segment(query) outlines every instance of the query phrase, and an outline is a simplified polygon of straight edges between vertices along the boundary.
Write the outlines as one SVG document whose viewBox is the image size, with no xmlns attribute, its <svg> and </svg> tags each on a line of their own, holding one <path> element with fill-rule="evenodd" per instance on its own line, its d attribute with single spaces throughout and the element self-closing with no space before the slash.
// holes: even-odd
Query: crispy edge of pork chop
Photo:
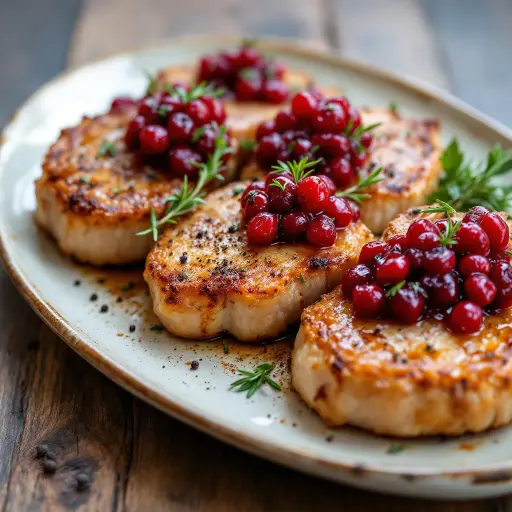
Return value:
<svg viewBox="0 0 512 512">
<path fill-rule="evenodd" d="M 178 225 L 166 230 L 148 255 L 144 277 L 149 286 L 156 314 L 167 330 L 178 336 L 195 339 L 205 339 L 228 333 L 245 342 L 253 342 L 278 336 L 299 320 L 302 309 L 339 284 L 343 270 L 353 264 L 363 244 L 374 238 L 363 223 L 353 224 L 339 234 L 335 247 L 320 250 L 305 244 L 280 244 L 267 247 L 249 246 L 242 224 L 240 196 L 248 182 L 235 182 L 209 195 L 206 203 Z"/>
<path fill-rule="evenodd" d="M 361 205 L 361 219 L 376 234 L 380 234 L 394 217 L 409 207 L 424 204 L 428 195 L 437 188 L 442 170 L 439 158 L 441 151 L 439 137 L 439 121 L 430 119 L 404 119 L 390 109 L 377 108 L 373 109 L 366 108 L 361 110 L 364 125 L 382 123 L 374 131 L 374 141 L 369 162 L 362 172 L 363 177 L 379 167 L 383 166 L 382 181 L 367 191 L 372 196 Z M 242 170 L 241 179 L 265 179 L 267 171 L 263 169 L 252 159 Z"/>
<path fill-rule="evenodd" d="M 475 335 L 457 335 L 450 332 L 441 321 L 429 318 L 411 326 L 380 320 L 358 320 L 353 317 L 351 302 L 344 298 L 339 287 L 315 304 L 304 310 L 292 357 L 292 377 L 294 386 L 304 400 L 329 426 L 353 425 L 384 435 L 411 437 L 426 435 L 460 435 L 466 433 L 476 433 L 509 423 L 512 419 L 512 310 L 507 310 L 485 318 L 483 330 Z M 385 239 L 398 234 L 404 234 L 416 215 L 409 211 L 395 219 L 384 233 Z"/>
<path fill-rule="evenodd" d="M 227 115 L 227 124 L 231 131 L 234 137 L 240 140 L 254 140 L 256 129 L 260 123 L 266 120 L 273 119 L 278 112 L 290 104 L 272 104 L 261 102 L 241 102 L 233 100 L 223 100 Z M 185 66 L 171 66 L 160 71 L 157 76 L 157 88 L 162 89 L 165 83 L 170 84 L 180 82 L 190 84 L 195 82 L 195 69 Z M 285 72 L 284 81 L 293 89 L 302 90 L 307 88 L 312 85 L 313 80 L 309 74 L 296 71 L 289 70 Z M 331 87 L 319 88 L 325 95 L 335 95 L 338 91 Z"/>
<path fill-rule="evenodd" d="M 127 149 L 123 140 L 124 132 L 129 122 L 136 114 L 135 107 L 127 107 L 94 117 L 84 117 L 79 125 L 62 130 L 58 139 L 49 149 L 44 159 L 42 176 L 36 182 L 37 207 L 35 213 L 35 221 L 54 237 L 61 251 L 81 262 L 97 266 L 126 264 L 144 260 L 153 243 L 151 236 L 135 236 L 139 232 L 148 227 L 151 209 L 154 208 L 158 218 L 164 212 L 167 198 L 182 187 L 183 181 L 174 177 L 160 168 L 143 163 L 135 154 Z M 236 158 L 230 160 L 225 177 L 228 181 L 232 179 L 236 170 Z M 99 158 L 98 153 L 105 141 L 109 141 L 114 149 L 115 154 L 107 153 Z M 234 141 L 235 151 L 238 144 Z"/>
</svg>

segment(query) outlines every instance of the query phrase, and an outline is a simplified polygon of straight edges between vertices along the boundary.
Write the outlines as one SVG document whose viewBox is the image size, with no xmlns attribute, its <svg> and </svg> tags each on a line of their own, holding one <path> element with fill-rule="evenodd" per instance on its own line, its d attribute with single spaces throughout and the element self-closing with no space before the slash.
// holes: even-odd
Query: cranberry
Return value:
<svg viewBox="0 0 512 512">
<path fill-rule="evenodd" d="M 319 110 L 313 118 L 313 126 L 316 131 L 322 133 L 343 132 L 347 125 L 347 117 L 341 106 L 335 103 L 330 103 Z"/>
<path fill-rule="evenodd" d="M 494 309 L 506 309 L 512 307 L 512 286 L 511 286 L 498 290 L 495 301 L 493 305 Z"/>
<path fill-rule="evenodd" d="M 321 133 L 319 134 L 313 134 L 311 138 L 312 145 L 316 145 L 320 148 L 321 154 L 327 158 L 346 156 L 350 151 L 350 144 L 348 139 L 341 135 L 329 133 Z"/>
<path fill-rule="evenodd" d="M 211 56 L 206 56 L 201 59 L 199 65 L 198 82 L 207 81 L 205 82 L 210 82 L 214 76 L 214 73 L 216 65 L 216 61 L 215 57 Z"/>
<path fill-rule="evenodd" d="M 353 215 L 352 211 L 348 203 L 345 199 L 333 196 L 331 196 L 328 201 L 325 211 L 325 213 L 328 217 L 332 218 L 337 228 L 345 228 L 351 223 Z"/>
<path fill-rule="evenodd" d="M 158 112 L 157 112 L 159 104 L 156 98 L 152 96 L 144 98 L 141 102 L 139 106 L 139 115 L 143 116 L 147 124 L 157 123 L 158 119 Z"/>
<path fill-rule="evenodd" d="M 487 257 L 479 255 L 471 254 L 465 256 L 460 260 L 459 265 L 459 271 L 463 277 L 467 277 L 474 273 L 478 273 L 489 274 L 491 266 L 489 261 Z"/>
<path fill-rule="evenodd" d="M 411 324 L 417 322 L 420 318 L 422 316 L 425 304 L 425 300 L 421 292 L 410 283 L 406 283 L 390 300 L 390 305 L 392 313 L 395 319 L 407 324 Z"/>
<path fill-rule="evenodd" d="M 385 302 L 385 295 L 382 287 L 375 283 L 369 284 L 359 284 L 354 287 L 352 294 L 353 308 L 354 316 L 361 318 L 375 318 L 379 316 L 384 308 Z"/>
<path fill-rule="evenodd" d="M 269 207 L 269 198 L 265 192 L 256 190 L 253 190 L 248 194 L 244 209 L 244 216 L 246 220 L 248 220 L 260 213 L 268 211 Z"/>
<path fill-rule="evenodd" d="M 238 53 L 235 57 L 235 61 L 237 69 L 249 68 L 253 67 L 260 63 L 262 59 L 259 52 L 253 48 L 249 47 L 242 47 Z"/>
<path fill-rule="evenodd" d="M 361 216 L 360 209 L 357 203 L 351 200 L 348 201 L 348 202 L 352 210 L 353 218 L 352 217 L 352 222 L 357 222 L 359 221 Z"/>
<path fill-rule="evenodd" d="M 503 261 L 503 262 L 510 263 L 510 259 L 511 259 L 510 255 L 506 252 L 511 250 L 509 245 L 508 249 L 506 250 L 494 252 L 491 256 L 491 257 L 494 262 L 498 262 Z"/>
<path fill-rule="evenodd" d="M 362 152 L 356 152 L 352 153 L 351 157 L 351 161 L 353 165 L 357 168 L 359 168 L 363 166 L 368 158 L 368 154 L 364 151 L 360 151 Z"/>
<path fill-rule="evenodd" d="M 125 96 L 121 96 L 114 99 L 111 104 L 111 110 L 114 110 L 121 109 L 128 106 L 133 106 L 135 105 L 135 101 L 133 98 Z"/>
<path fill-rule="evenodd" d="M 275 128 L 280 134 L 288 130 L 293 130 L 296 124 L 296 120 L 294 116 L 290 110 L 286 109 L 279 112 L 275 117 Z"/>
<path fill-rule="evenodd" d="M 322 214 L 313 219 L 309 224 L 306 231 L 306 236 L 309 243 L 316 247 L 329 247 L 334 245 L 337 237 L 335 225 L 331 219 L 325 215 Z"/>
<path fill-rule="evenodd" d="M 258 127 L 256 131 L 256 141 L 260 141 L 264 136 L 269 135 L 275 131 L 276 127 L 275 123 L 271 120 L 267 120 L 267 121 L 262 122 Z"/>
<path fill-rule="evenodd" d="M 325 175 L 317 175 L 318 177 L 322 179 L 327 186 L 328 187 L 329 195 L 334 195 L 336 192 L 336 186 L 331 178 Z"/>
<path fill-rule="evenodd" d="M 343 273 L 342 280 L 342 289 L 344 294 L 347 298 L 351 298 L 353 289 L 356 285 L 370 283 L 373 279 L 372 271 L 369 267 L 363 264 L 359 264 L 355 266 L 348 269 Z"/>
<path fill-rule="evenodd" d="M 299 93 L 293 98 L 292 103 L 292 110 L 294 115 L 299 118 L 307 118 L 311 117 L 316 114 L 319 103 L 318 99 L 312 94 L 308 90 L 303 92 Z"/>
<path fill-rule="evenodd" d="M 307 213 L 318 213 L 326 209 L 329 198 L 329 189 L 323 180 L 317 176 L 308 176 L 299 183 L 297 187 L 297 200 L 302 210 Z"/>
<path fill-rule="evenodd" d="M 279 133 L 273 133 L 272 134 L 264 136 L 259 142 L 256 152 L 256 158 L 259 164 L 263 167 L 268 167 L 274 164 L 286 147 L 283 139 Z"/>
<path fill-rule="evenodd" d="M 192 120 L 196 125 L 202 125 L 208 123 L 211 119 L 211 117 L 208 106 L 200 99 L 192 100 L 192 101 L 186 105 L 185 112 Z"/>
<path fill-rule="evenodd" d="M 422 262 L 422 265 L 426 272 L 432 275 L 439 274 L 441 275 L 450 273 L 455 269 L 456 263 L 456 256 L 454 252 L 446 247 L 438 247 L 425 251 Z"/>
<path fill-rule="evenodd" d="M 483 229 L 478 224 L 472 223 L 462 223 L 458 231 L 455 233 L 454 238 L 457 243 L 454 247 L 455 251 L 459 253 L 464 253 L 466 252 L 475 254 L 488 255 L 490 247 L 490 242 L 489 238 Z"/>
<path fill-rule="evenodd" d="M 298 238 L 305 232 L 309 222 L 307 215 L 299 211 L 293 211 L 283 215 L 281 219 L 281 227 L 284 237 L 289 240 L 294 240 Z"/>
<path fill-rule="evenodd" d="M 169 166 L 171 170 L 176 176 L 181 177 L 187 176 L 193 178 L 197 177 L 198 172 L 198 168 L 193 164 L 202 162 L 200 154 L 185 146 L 176 146 L 169 151 Z"/>
<path fill-rule="evenodd" d="M 241 197 L 241 204 L 244 209 L 247 201 L 249 194 L 252 191 L 265 191 L 265 186 L 263 182 L 259 181 L 258 182 L 254 182 L 247 186 Z"/>
<path fill-rule="evenodd" d="M 140 147 L 142 152 L 149 155 L 156 155 L 164 153 L 168 149 L 169 141 L 168 131 L 164 127 L 157 125 L 150 125 L 143 128 L 140 132 L 139 139 L 140 137 Z"/>
<path fill-rule="evenodd" d="M 172 144 L 184 144 L 188 143 L 192 134 L 194 130 L 194 123 L 188 115 L 184 113 L 179 112 L 171 115 L 168 125 L 168 130 L 169 138 Z"/>
<path fill-rule="evenodd" d="M 462 222 L 465 223 L 471 222 L 479 224 L 483 216 L 489 212 L 490 211 L 486 208 L 482 206 L 475 206 L 470 209 L 465 215 Z"/>
<path fill-rule="evenodd" d="M 268 193 L 270 185 L 273 183 L 276 178 L 281 177 L 285 177 L 289 180 L 295 183 L 294 180 L 292 173 L 287 171 L 288 172 L 281 172 L 275 171 L 268 174 L 267 175 L 265 181 L 265 189 Z"/>
<path fill-rule="evenodd" d="M 211 125 L 206 125 L 200 129 L 204 132 L 202 134 L 195 144 L 195 149 L 206 157 L 213 153 L 215 149 L 215 142 L 219 134 L 217 130 Z"/>
<path fill-rule="evenodd" d="M 265 212 L 266 213 L 260 213 L 249 220 L 247 227 L 247 235 L 249 243 L 256 245 L 270 245 L 276 239 L 278 231 L 278 218 L 276 214 L 269 213 Z"/>
<path fill-rule="evenodd" d="M 429 282 L 421 281 L 428 290 L 430 299 L 434 307 L 446 308 L 456 303 L 459 299 L 459 287 L 458 280 L 451 272 L 450 274 L 440 275 L 433 276 Z"/>
<path fill-rule="evenodd" d="M 372 144 L 373 140 L 373 135 L 369 132 L 365 132 L 360 136 L 359 140 L 360 144 L 367 149 L 369 149 Z"/>
<path fill-rule="evenodd" d="M 454 333 L 467 334 L 472 334 L 478 332 L 481 328 L 483 320 L 483 312 L 480 306 L 470 301 L 462 301 L 455 305 L 448 319 L 449 326 Z"/>
<path fill-rule="evenodd" d="M 354 170 L 349 161 L 342 157 L 335 157 L 329 161 L 326 170 L 336 185 L 341 189 L 345 189 L 353 183 L 357 177 L 357 172 Z"/>
<path fill-rule="evenodd" d="M 437 227 L 429 220 L 427 219 L 420 218 L 411 223 L 407 232 L 407 239 L 409 247 L 426 250 L 431 249 L 439 245 L 440 241 Z"/>
<path fill-rule="evenodd" d="M 423 268 L 423 251 L 414 248 L 410 248 L 405 250 L 404 254 L 407 258 L 413 270 L 419 270 Z"/>
<path fill-rule="evenodd" d="M 489 212 L 481 217 L 480 225 L 489 238 L 491 250 L 496 251 L 504 249 L 507 245 L 509 241 L 509 229 L 507 224 L 499 214 L 495 212 Z"/>
<path fill-rule="evenodd" d="M 490 276 L 492 280 L 500 290 L 512 287 L 512 267 L 509 263 L 503 262 L 497 262 L 491 265 L 491 271 Z"/>
<path fill-rule="evenodd" d="M 286 83 L 281 80 L 270 79 L 265 82 L 263 86 L 263 96 L 266 102 L 274 104 L 278 104 L 282 103 L 288 99 L 289 93 L 289 89 Z"/>
<path fill-rule="evenodd" d="M 139 115 L 134 118 L 129 124 L 124 138 L 126 146 L 130 149 L 136 149 L 139 145 L 139 136 L 141 131 L 144 127 L 146 122 L 144 117 Z"/>
<path fill-rule="evenodd" d="M 407 239 L 406 235 L 397 235 L 390 237 L 387 241 L 387 243 L 391 246 L 397 246 L 398 250 L 400 250 L 403 248 L 407 247 Z"/>
<path fill-rule="evenodd" d="M 490 304 L 494 299 L 496 295 L 497 289 L 495 285 L 488 276 L 482 273 L 474 273 L 465 280 L 464 285 L 465 292 L 468 298 L 480 306 L 484 307 Z"/>
<path fill-rule="evenodd" d="M 270 203 L 270 210 L 275 213 L 283 213 L 291 209 L 296 200 L 297 186 L 294 181 L 285 176 L 279 176 L 274 178 L 273 182 L 268 186 L 267 191 Z"/>
<path fill-rule="evenodd" d="M 375 257 L 388 251 L 389 247 L 387 243 L 382 241 L 372 241 L 365 244 L 362 248 L 359 256 L 358 263 L 363 264 L 367 266 L 373 266 L 375 262 Z"/>
<path fill-rule="evenodd" d="M 292 155 L 294 159 L 299 160 L 306 156 L 309 157 L 311 156 L 311 150 L 313 146 L 311 142 L 307 139 L 303 138 L 298 138 L 293 142 Z"/>
<path fill-rule="evenodd" d="M 252 73 L 245 76 L 238 76 L 235 85 L 235 93 L 237 100 L 242 101 L 258 101 L 262 85 L 261 79 L 257 73 L 253 74 Z"/>
<path fill-rule="evenodd" d="M 340 97 L 332 98 L 328 99 L 327 103 L 332 104 L 337 104 L 341 106 L 346 115 L 349 115 L 350 107 L 351 107 L 350 103 L 346 97 L 342 96 Z"/>
<path fill-rule="evenodd" d="M 226 117 L 226 112 L 223 105 L 221 101 L 216 98 L 208 97 L 210 96 L 206 96 L 201 98 L 203 102 L 207 107 L 210 115 L 210 119 L 216 122 L 220 125 L 224 124 Z"/>
<path fill-rule="evenodd" d="M 408 260 L 403 254 L 391 253 L 376 261 L 376 280 L 381 284 L 394 284 L 406 279 L 410 270 L 410 264 Z"/>
<path fill-rule="evenodd" d="M 347 114 L 350 119 L 352 122 L 352 133 L 354 133 L 361 124 L 362 122 L 361 116 L 358 110 L 353 107 L 350 107 Z"/>
</svg>

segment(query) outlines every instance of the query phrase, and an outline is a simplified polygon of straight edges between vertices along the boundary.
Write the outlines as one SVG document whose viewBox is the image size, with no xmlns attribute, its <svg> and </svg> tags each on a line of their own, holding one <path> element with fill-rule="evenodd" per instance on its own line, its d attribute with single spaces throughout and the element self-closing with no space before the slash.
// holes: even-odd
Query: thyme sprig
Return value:
<svg viewBox="0 0 512 512">
<path fill-rule="evenodd" d="M 212 84 L 204 81 L 190 88 L 188 91 L 183 86 L 174 86 L 170 84 L 164 84 L 164 90 L 173 96 L 177 96 L 184 105 L 204 96 L 208 96 L 216 98 L 222 96 L 225 92 L 225 90 L 221 88 L 217 88 Z"/>
<path fill-rule="evenodd" d="M 286 172 L 290 172 L 292 175 L 296 184 L 311 174 L 315 171 L 315 167 L 323 160 L 319 159 L 310 162 L 308 157 L 303 157 L 299 162 L 295 161 L 288 161 L 286 162 L 278 161 L 278 165 L 272 166 L 272 169 L 278 172 L 282 173 Z"/>
<path fill-rule="evenodd" d="M 449 204 L 439 199 L 434 200 L 439 206 L 431 206 L 419 211 L 422 213 L 443 213 L 447 219 L 447 225 L 444 233 L 441 233 L 440 240 L 440 244 L 446 246 L 458 244 L 454 237 L 454 236 L 461 226 L 461 221 L 453 222 L 452 215 L 457 213 L 455 209 Z"/>
<path fill-rule="evenodd" d="M 488 153 L 485 165 L 476 165 L 466 160 L 457 140 L 453 139 L 444 151 L 440 159 L 444 171 L 440 182 L 439 189 L 428 198 L 431 203 L 435 197 L 450 203 L 456 211 L 466 211 L 473 206 L 481 205 L 496 211 L 510 211 L 512 206 L 512 186 L 501 185 L 496 179 L 512 172 L 512 150 L 502 150 L 498 144 Z"/>
<path fill-rule="evenodd" d="M 274 368 L 274 364 L 270 363 L 265 363 L 256 367 L 253 372 L 244 370 L 238 369 L 238 374 L 244 376 L 231 384 L 230 389 L 239 392 L 247 392 L 247 398 L 251 398 L 260 387 L 265 383 L 279 391 L 281 390 L 281 386 L 269 376 Z"/>
<path fill-rule="evenodd" d="M 380 176 L 384 168 L 379 167 L 370 174 L 366 176 L 360 176 L 357 184 L 342 191 L 337 192 L 336 196 L 350 199 L 354 201 L 358 204 L 360 204 L 371 196 L 369 194 L 363 191 L 384 180 Z"/>
<path fill-rule="evenodd" d="M 169 204 L 165 213 L 160 219 L 156 219 L 156 214 L 154 208 L 151 209 L 150 220 L 150 227 L 136 234 L 139 236 L 147 235 L 151 233 L 155 241 L 156 241 L 160 227 L 165 224 L 176 224 L 176 217 L 184 215 L 190 212 L 197 206 L 205 202 L 203 198 L 205 194 L 204 187 L 210 182 L 215 179 L 220 181 L 224 179 L 219 172 L 223 164 L 223 157 L 233 151 L 225 137 L 226 131 L 225 127 L 222 127 L 215 141 L 215 149 L 206 163 L 201 163 L 193 162 L 194 165 L 199 168 L 199 174 L 198 179 L 194 187 L 190 187 L 186 176 L 184 177 L 182 188 L 171 196 L 165 201 Z"/>
</svg>

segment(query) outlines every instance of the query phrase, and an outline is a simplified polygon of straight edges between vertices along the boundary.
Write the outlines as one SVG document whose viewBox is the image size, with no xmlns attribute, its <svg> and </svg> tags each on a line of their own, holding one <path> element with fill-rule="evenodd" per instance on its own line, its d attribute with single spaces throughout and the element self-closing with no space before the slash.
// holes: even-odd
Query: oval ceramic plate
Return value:
<svg viewBox="0 0 512 512">
<path fill-rule="evenodd" d="M 289 362 L 291 339 L 271 345 L 247 347 L 230 340 L 195 342 L 179 340 L 159 330 L 157 321 L 150 312 L 150 302 L 138 271 L 93 271 L 76 265 L 60 254 L 51 240 L 36 229 L 31 215 L 35 207 L 33 180 L 40 174 L 43 154 L 62 128 L 79 122 L 82 115 L 102 113 L 116 94 L 141 94 L 147 83 L 144 71 L 154 72 L 164 66 L 193 62 L 199 55 L 236 43 L 228 40 L 195 39 L 176 42 L 115 57 L 69 72 L 43 87 L 21 108 L 4 132 L 0 157 L 0 231 L 3 257 L 11 277 L 35 310 L 73 349 L 117 383 L 166 412 L 222 440 L 254 454 L 303 471 L 364 488 L 410 495 L 436 497 L 476 497 L 496 495 L 512 491 L 512 427 L 481 435 L 455 439 L 391 440 L 348 428 L 329 430 L 301 401 L 290 387 Z M 480 159 L 495 142 L 510 147 L 512 138 L 508 130 L 448 96 L 362 65 L 281 42 L 260 43 L 268 54 L 278 56 L 292 68 L 311 73 L 320 85 L 341 87 L 356 105 L 386 106 L 396 102 L 402 115 L 433 116 L 441 118 L 443 142 L 456 134 L 470 155 Z M 264 387 L 251 398 L 228 390 L 238 368 L 250 369 L 264 361 L 276 362 L 275 376 L 284 390 L 279 393 Z M 198 370 L 190 370 L 192 360 L 200 361 Z M 100 297 L 96 302 L 88 300 L 94 292 Z M 109 306 L 108 312 L 99 312 L 104 304 Z"/>
</svg>

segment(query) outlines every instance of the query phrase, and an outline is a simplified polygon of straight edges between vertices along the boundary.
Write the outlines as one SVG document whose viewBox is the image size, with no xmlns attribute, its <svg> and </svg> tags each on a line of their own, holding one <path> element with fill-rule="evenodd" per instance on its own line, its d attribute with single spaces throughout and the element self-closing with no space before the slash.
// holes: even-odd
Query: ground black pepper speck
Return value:
<svg viewBox="0 0 512 512">
<path fill-rule="evenodd" d="M 136 326 L 134 325 L 130 325 L 129 327 L 129 331 L 132 332 L 134 332 L 136 328 Z"/>
<path fill-rule="evenodd" d="M 81 281 L 79 280 L 75 280 L 73 284 L 75 286 L 79 286 L 81 285 Z"/>
<path fill-rule="evenodd" d="M 90 297 L 90 301 L 94 301 L 98 300 L 98 295 L 95 293 L 93 293 Z"/>
<path fill-rule="evenodd" d="M 191 362 L 191 370 L 197 370 L 199 367 L 199 361 L 194 360 L 194 361 Z"/>
<path fill-rule="evenodd" d="M 100 309 L 100 313 L 104 313 L 108 312 L 109 308 L 108 305 L 104 305 L 106 304 L 102 305 Z"/>
</svg>

